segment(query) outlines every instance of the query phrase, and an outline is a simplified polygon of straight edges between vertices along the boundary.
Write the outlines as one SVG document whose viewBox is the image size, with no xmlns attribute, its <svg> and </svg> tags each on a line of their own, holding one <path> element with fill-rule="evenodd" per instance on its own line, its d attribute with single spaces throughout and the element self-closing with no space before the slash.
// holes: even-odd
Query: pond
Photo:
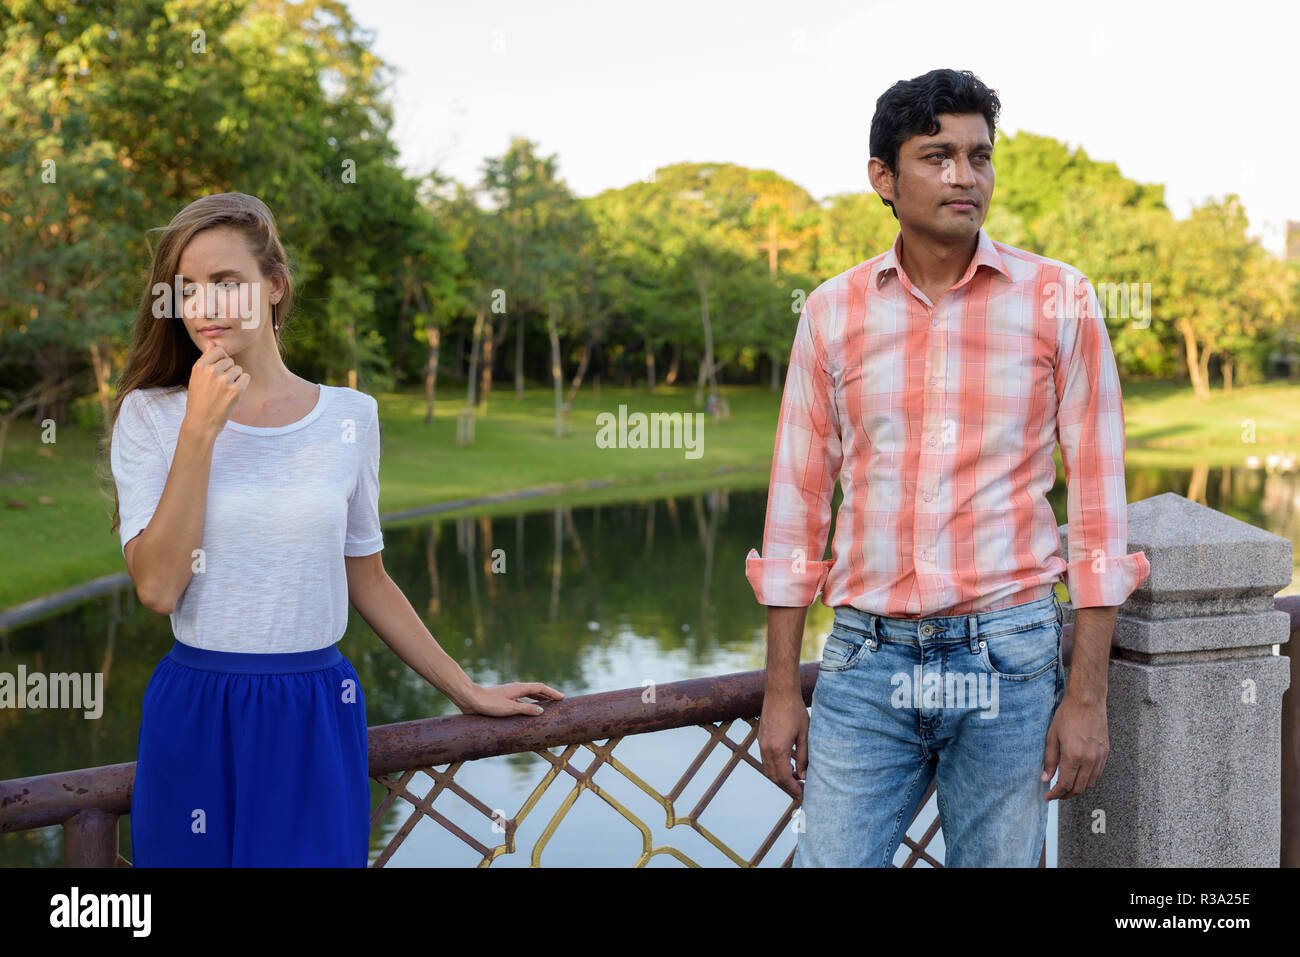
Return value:
<svg viewBox="0 0 1300 957">
<path fill-rule="evenodd" d="M 515 515 L 433 519 L 385 528 L 385 566 L 433 633 L 479 684 L 541 679 L 569 696 L 763 668 L 766 619 L 743 574 L 745 554 L 761 544 L 766 491 L 719 488 L 698 494 L 594 506 L 534 506 Z M 168 620 L 140 606 L 129 588 L 72 606 L 47 619 L 0 633 L 0 672 L 103 672 L 102 714 L 94 720 L 68 709 L 0 709 L 0 780 L 134 760 L 142 698 L 149 676 L 172 642 Z M 1172 490 L 1295 541 L 1300 540 L 1300 481 L 1295 474 L 1240 468 L 1177 471 L 1131 468 L 1127 474 L 1130 501 Z M 458 712 L 400 661 L 353 612 L 340 646 L 362 678 L 370 726 Z M 640 829 L 589 790 L 561 820 L 539 853 L 543 866 L 629 866 L 642 852 Z M 700 819 L 708 830 L 746 859 L 753 853 L 789 804 L 784 793 L 743 764 L 727 780 Z M 515 816 L 551 766 L 541 756 L 527 753 L 466 763 L 454 780 L 489 808 Z M 613 755 L 660 794 L 670 790 L 709 738 L 703 729 L 688 728 L 625 738 Z M 688 826 L 666 827 L 664 810 L 623 774 L 606 765 L 593 780 L 651 830 L 654 846 L 671 845 L 704 866 L 731 866 L 729 858 Z M 479 853 L 432 819 L 421 819 L 386 866 L 473 866 Z M 516 832 L 516 852 L 499 858 L 493 866 L 528 866 L 536 844 L 575 786 L 565 774 L 540 797 Z M 61 866 L 62 838 L 58 827 L 0 836 L 0 866 Z M 433 808 L 487 847 L 503 842 L 491 819 L 451 792 L 442 793 Z M 674 805 L 679 816 L 690 812 L 731 752 L 716 748 Z M 372 861 L 411 814 L 413 807 L 398 799 L 372 834 Z M 818 602 L 812 606 L 802 658 L 816 659 L 833 615 Z M 762 866 L 778 866 L 794 846 L 796 835 L 787 828 L 768 853 Z M 910 834 L 916 838 L 935 816 L 933 797 Z M 1050 499 L 1059 522 L 1065 522 L 1064 483 Z M 1048 864 L 1055 863 L 1055 801 L 1048 829 Z M 419 773 L 409 786 L 421 797 L 434 783 Z M 121 819 L 121 852 L 131 857 L 127 819 Z M 585 770 L 594 756 L 584 747 L 570 761 Z M 653 857 L 648 866 L 681 866 L 667 854 Z M 386 793 L 372 781 L 372 808 Z M 749 727 L 738 721 L 730 735 L 737 741 Z M 941 833 L 929 848 L 942 861 Z"/>
</svg>

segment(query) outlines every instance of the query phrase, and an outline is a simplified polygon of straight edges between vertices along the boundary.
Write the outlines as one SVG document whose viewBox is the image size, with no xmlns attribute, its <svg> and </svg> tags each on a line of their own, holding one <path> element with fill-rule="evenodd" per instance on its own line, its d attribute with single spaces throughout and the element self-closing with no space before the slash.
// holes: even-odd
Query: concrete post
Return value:
<svg viewBox="0 0 1300 957">
<path fill-rule="evenodd" d="M 1110 660 L 1107 710 L 1111 753 L 1099 782 L 1082 796 L 1060 802 L 1058 821 L 1058 867 L 1275 867 L 1279 864 L 1281 699 L 1290 682 L 1288 659 L 1274 653 L 1273 646 L 1289 641 L 1289 616 L 1273 609 L 1274 594 L 1291 583 L 1292 542 L 1172 493 L 1164 493 L 1128 506 L 1129 552 L 1144 551 L 1152 573 L 1119 609 Z M 1063 555 L 1068 555 L 1065 524 L 1061 526 Z"/>
</svg>

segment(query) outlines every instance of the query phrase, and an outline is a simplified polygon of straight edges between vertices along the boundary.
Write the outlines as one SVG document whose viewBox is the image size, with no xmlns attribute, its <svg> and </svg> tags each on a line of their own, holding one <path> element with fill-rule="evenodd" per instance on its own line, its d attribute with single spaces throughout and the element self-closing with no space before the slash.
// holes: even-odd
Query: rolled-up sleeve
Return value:
<svg viewBox="0 0 1300 957">
<path fill-rule="evenodd" d="M 805 303 L 798 322 L 791 352 L 777 427 L 767 503 L 762 557 L 752 548 L 746 557 L 746 575 L 761 606 L 808 607 L 820 591 L 833 562 L 822 560 L 831 518 L 831 502 L 842 459 L 840 427 L 819 319 L 823 316 L 823 302 L 815 290 Z"/>
<path fill-rule="evenodd" d="M 1125 421 L 1116 363 L 1096 294 L 1089 280 L 1083 279 L 1077 296 L 1068 297 L 1064 315 L 1058 318 L 1057 404 L 1057 433 L 1067 485 L 1067 529 L 1068 551 L 1065 581 L 1073 608 L 1120 605 L 1148 576 L 1151 568 L 1144 552 L 1127 552 L 1127 501 L 1124 469 Z"/>
</svg>

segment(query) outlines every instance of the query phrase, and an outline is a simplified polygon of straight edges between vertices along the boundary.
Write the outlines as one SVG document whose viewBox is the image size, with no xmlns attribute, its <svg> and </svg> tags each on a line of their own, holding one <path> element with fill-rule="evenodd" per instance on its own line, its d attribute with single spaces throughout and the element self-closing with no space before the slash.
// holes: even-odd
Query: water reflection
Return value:
<svg viewBox="0 0 1300 957">
<path fill-rule="evenodd" d="M 385 529 L 385 566 L 435 636 L 475 679 L 484 684 L 540 679 L 570 695 L 760 668 L 764 660 L 764 617 L 743 574 L 746 551 L 761 542 L 766 491 L 719 490 L 616 505 L 543 507 L 507 516 L 432 520 Z M 44 621 L 0 633 L 0 672 L 103 672 L 105 701 L 102 718 L 85 721 L 80 711 L 0 709 L 0 779 L 134 760 L 141 701 L 150 673 L 172 642 L 168 620 L 139 606 L 129 589 L 80 603 Z M 1300 476 L 1277 461 L 1256 469 L 1199 467 L 1179 472 L 1133 467 L 1127 474 L 1130 501 L 1173 490 L 1249 523 L 1300 542 Z M 366 690 L 368 723 L 375 725 L 455 712 L 453 706 L 402 663 L 354 613 L 340 647 L 356 666 Z M 627 865 L 639 855 L 640 837 L 635 828 L 590 793 L 584 793 L 547 848 L 542 863 Z M 785 806 L 779 791 L 741 776 L 724 788 L 705 821 L 712 831 L 736 835 L 734 848 L 751 853 Z M 493 807 L 514 814 L 547 768 L 535 754 L 467 764 L 455 779 Z M 666 792 L 707 738 L 702 731 L 685 730 L 625 740 L 616 753 L 656 788 Z M 607 767 L 595 779 L 655 829 L 656 844 L 675 843 L 703 864 L 727 861 L 685 828 L 663 829 L 663 810 Z M 428 821 L 419 824 L 390 865 L 477 862 L 462 843 Z M 56 829 L 0 837 L 0 865 L 58 866 L 61 846 Z M 493 866 L 526 865 L 528 849 L 570 789 L 571 781 L 548 792 L 517 836 L 519 852 Z M 488 846 L 501 842 L 488 821 L 450 794 L 437 808 Z M 832 614 L 815 603 L 802 657 L 814 658 Z M 382 823 L 385 835 L 400 825 L 411 809 L 399 802 Z M 1060 523 L 1065 521 L 1065 488 L 1061 482 L 1050 500 Z M 771 864 L 783 859 L 794 839 L 788 834 L 771 850 Z M 586 768 L 592 755 L 583 749 L 573 763 Z M 123 853 L 130 855 L 123 819 Z M 431 782 L 419 775 L 421 795 Z"/>
</svg>

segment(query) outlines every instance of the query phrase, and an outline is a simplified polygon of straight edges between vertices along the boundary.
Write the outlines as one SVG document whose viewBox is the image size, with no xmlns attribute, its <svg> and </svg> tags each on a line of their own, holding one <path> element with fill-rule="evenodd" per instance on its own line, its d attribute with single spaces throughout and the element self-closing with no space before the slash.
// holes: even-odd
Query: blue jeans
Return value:
<svg viewBox="0 0 1300 957">
<path fill-rule="evenodd" d="M 968 616 L 903 619 L 876 616 L 845 605 L 836 608 L 834 626 L 826 642 L 813 698 L 808 741 L 808 765 L 802 806 L 804 832 L 800 834 L 792 866 L 889 867 L 931 781 L 937 779 L 937 801 L 946 850 L 945 866 L 1036 867 L 1046 831 L 1049 783 L 1040 783 L 1046 733 L 1066 687 L 1061 651 L 1062 615 L 1054 593 L 1038 600 Z"/>
</svg>

